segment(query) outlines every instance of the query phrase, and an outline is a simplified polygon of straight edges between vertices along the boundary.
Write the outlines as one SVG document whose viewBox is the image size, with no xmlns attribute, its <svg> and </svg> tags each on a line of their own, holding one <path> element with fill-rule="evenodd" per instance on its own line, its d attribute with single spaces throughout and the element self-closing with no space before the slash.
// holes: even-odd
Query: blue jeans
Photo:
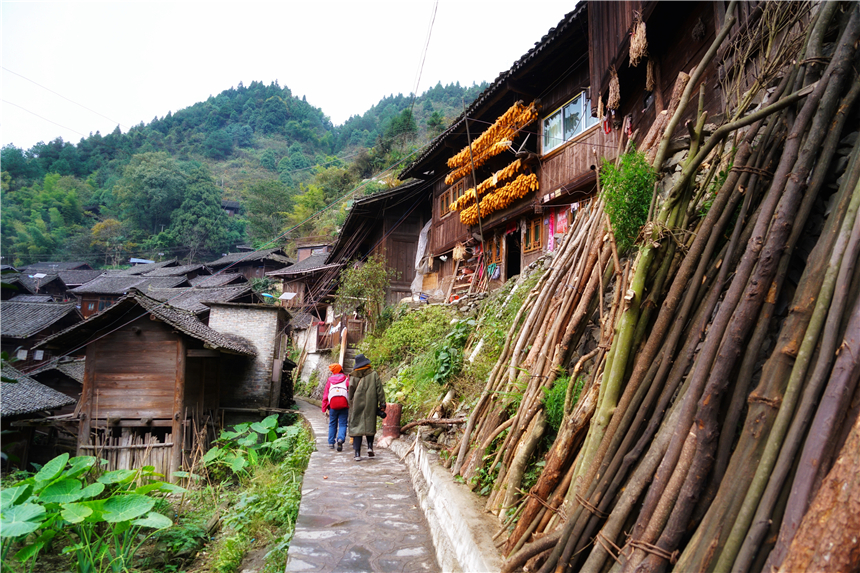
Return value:
<svg viewBox="0 0 860 573">
<path fill-rule="evenodd" d="M 329 408 L 329 424 L 328 443 L 331 445 L 335 444 L 336 437 L 339 442 L 345 442 L 348 419 L 348 408 L 336 409 Z"/>
</svg>

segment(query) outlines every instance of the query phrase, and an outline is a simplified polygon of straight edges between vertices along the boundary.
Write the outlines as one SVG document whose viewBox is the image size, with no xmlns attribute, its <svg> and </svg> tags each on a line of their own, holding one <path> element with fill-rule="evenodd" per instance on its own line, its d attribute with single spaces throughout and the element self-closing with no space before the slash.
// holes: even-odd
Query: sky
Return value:
<svg viewBox="0 0 860 573">
<path fill-rule="evenodd" d="M 352 115 L 360 115 L 387 95 L 414 92 L 420 71 L 417 94 L 437 84 L 489 82 L 506 70 L 575 7 L 576 0 L 489 1 L 483 0 L 320 1 L 309 0 L 270 3 L 162 2 L 0 2 L 2 49 L 0 77 L 0 144 L 25 148 L 60 137 L 75 143 L 97 130 L 106 135 L 119 125 L 122 131 L 184 108 L 239 84 L 276 81 L 321 110 L 338 126 Z"/>
</svg>

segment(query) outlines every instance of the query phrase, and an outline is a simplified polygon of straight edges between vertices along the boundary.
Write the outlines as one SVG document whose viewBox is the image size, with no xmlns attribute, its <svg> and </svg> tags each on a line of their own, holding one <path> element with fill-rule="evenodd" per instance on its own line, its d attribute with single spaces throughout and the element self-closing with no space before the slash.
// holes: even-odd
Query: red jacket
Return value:
<svg viewBox="0 0 860 573">
<path fill-rule="evenodd" d="M 330 403 L 329 396 L 330 388 L 332 384 L 336 384 L 345 381 L 348 391 L 349 383 L 349 378 L 344 373 L 334 374 L 327 379 L 322 398 L 322 410 L 324 414 L 328 408 L 337 409 L 348 408 L 348 400 L 344 397 L 334 396 Z"/>
</svg>

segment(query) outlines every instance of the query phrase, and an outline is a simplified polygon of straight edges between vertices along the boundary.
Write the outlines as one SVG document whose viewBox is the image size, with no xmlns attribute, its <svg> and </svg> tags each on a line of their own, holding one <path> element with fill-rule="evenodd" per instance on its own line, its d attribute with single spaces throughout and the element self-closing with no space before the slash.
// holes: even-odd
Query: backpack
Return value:
<svg viewBox="0 0 860 573">
<path fill-rule="evenodd" d="M 347 408 L 349 404 L 348 401 L 348 396 L 347 379 L 345 376 L 344 379 L 336 383 L 332 383 L 329 388 L 329 403 L 331 408 L 338 409 Z"/>
</svg>

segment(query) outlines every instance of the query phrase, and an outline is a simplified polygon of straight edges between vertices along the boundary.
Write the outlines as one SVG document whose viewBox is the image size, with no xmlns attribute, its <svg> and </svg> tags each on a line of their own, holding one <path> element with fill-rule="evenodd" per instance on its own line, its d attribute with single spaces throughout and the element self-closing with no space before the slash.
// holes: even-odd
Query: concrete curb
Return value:
<svg viewBox="0 0 860 573">
<path fill-rule="evenodd" d="M 492 539 L 492 532 L 500 527 L 498 521 L 484 512 L 474 493 L 465 486 L 454 482 L 450 474 L 439 463 L 437 454 L 423 446 L 420 440 L 416 443 L 407 437 L 392 441 L 389 447 L 399 458 L 403 458 L 411 474 L 415 491 L 430 527 L 438 562 L 443 571 L 476 573 L 500 571 L 502 564 L 502 559 Z"/>
</svg>

